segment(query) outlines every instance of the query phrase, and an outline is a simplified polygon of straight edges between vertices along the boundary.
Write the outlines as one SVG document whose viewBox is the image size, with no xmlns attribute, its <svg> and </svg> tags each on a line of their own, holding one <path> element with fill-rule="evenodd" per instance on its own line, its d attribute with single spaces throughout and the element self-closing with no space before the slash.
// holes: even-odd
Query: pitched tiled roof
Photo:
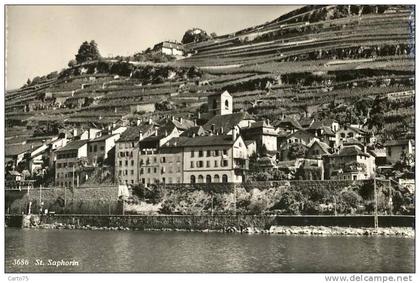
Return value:
<svg viewBox="0 0 420 283">
<path fill-rule="evenodd" d="M 275 125 L 277 127 L 281 127 L 288 124 L 292 125 L 294 128 L 298 129 L 302 129 L 302 127 L 296 119 L 287 117 L 287 118 L 284 119 L 280 121 L 275 122 L 274 126 Z"/>
<path fill-rule="evenodd" d="M 201 136 L 192 138 L 186 137 L 181 137 L 173 138 L 167 142 L 164 146 L 165 147 L 199 147 L 204 146 L 227 145 L 232 145 L 234 142 L 231 135 L 214 135 L 212 136 Z"/>
<path fill-rule="evenodd" d="M 181 123 L 179 120 L 175 119 L 171 120 L 170 123 L 171 123 L 177 128 L 184 131 L 190 128 L 195 126 L 194 122 L 190 120 L 186 119 L 183 118 Z"/>
<path fill-rule="evenodd" d="M 8 145 L 5 146 L 5 155 L 8 156 L 12 156 L 17 155 L 22 153 L 31 151 L 32 148 L 35 149 L 41 145 L 43 144 L 41 143 L 28 143 L 24 144 Z"/>
<path fill-rule="evenodd" d="M 242 120 L 251 120 L 253 119 L 248 113 L 244 112 L 238 112 L 236 113 L 224 115 L 217 115 L 210 119 L 203 127 L 206 130 L 210 131 L 213 123 L 216 131 L 220 131 L 221 127 L 225 133 L 230 131 L 233 127 L 238 125 Z"/>
<path fill-rule="evenodd" d="M 347 128 L 350 129 L 357 133 L 362 134 L 360 135 L 365 135 L 367 132 L 365 130 L 358 128 L 350 126 Z"/>
<path fill-rule="evenodd" d="M 315 144 L 318 144 L 319 146 L 325 153 L 329 154 L 329 152 L 330 146 L 327 144 L 318 140 L 314 140 L 314 141 L 310 147 L 311 147 Z"/>
<path fill-rule="evenodd" d="M 139 139 L 139 132 L 142 131 L 143 135 L 144 135 L 148 134 L 146 133 L 152 130 L 154 126 L 153 125 L 145 124 L 137 126 L 129 127 L 128 126 L 127 130 L 122 133 L 120 137 L 119 142 L 123 142 L 138 141 Z"/>
<path fill-rule="evenodd" d="M 76 140 L 69 143 L 65 146 L 56 150 L 56 152 L 58 152 L 72 150 L 78 149 L 86 144 L 87 144 L 88 140 Z"/>
<path fill-rule="evenodd" d="M 322 136 L 323 135 L 335 136 L 335 135 L 332 131 L 330 127 L 325 126 L 321 126 L 320 128 L 323 132 Z"/>
<path fill-rule="evenodd" d="M 306 117 L 304 117 L 300 119 L 299 122 L 299 123 L 302 127 L 307 128 L 307 127 L 311 126 L 312 123 L 314 119 L 312 118 Z"/>
<path fill-rule="evenodd" d="M 369 155 L 361 150 L 358 146 L 345 146 L 337 153 L 332 156 L 341 156 L 339 157 L 350 156 L 361 155 L 369 157 Z"/>
<path fill-rule="evenodd" d="M 103 135 L 99 137 L 89 141 L 90 142 L 98 142 L 107 140 L 107 139 L 112 137 L 116 135 L 117 134 L 109 134 L 107 135 Z"/>
<path fill-rule="evenodd" d="M 402 145 L 407 145 L 410 140 L 411 139 L 400 139 L 398 140 L 390 140 L 385 142 L 384 145 L 385 147 Z"/>
<path fill-rule="evenodd" d="M 273 128 L 273 126 L 269 124 L 265 121 L 259 121 L 252 123 L 249 128 L 253 128 L 268 127 Z"/>
<path fill-rule="evenodd" d="M 288 138 L 292 137 L 303 138 L 310 138 L 315 136 L 313 134 L 308 132 L 304 130 L 299 130 L 289 135 Z"/>
<path fill-rule="evenodd" d="M 343 142 L 344 145 L 359 145 L 363 146 L 363 143 L 358 140 L 354 138 L 350 138 Z"/>
<path fill-rule="evenodd" d="M 193 135 L 198 136 L 205 135 L 207 133 L 202 126 L 195 126 L 188 129 L 181 134 L 182 137 L 192 137 Z"/>
<path fill-rule="evenodd" d="M 245 140 L 244 142 L 246 146 L 250 145 L 251 144 L 257 142 L 254 140 Z"/>
<path fill-rule="evenodd" d="M 154 46 L 154 49 L 159 47 L 161 46 L 167 48 L 172 48 L 180 50 L 184 50 L 184 48 L 182 44 L 177 42 L 165 41 L 160 43 L 159 43 Z"/>
</svg>

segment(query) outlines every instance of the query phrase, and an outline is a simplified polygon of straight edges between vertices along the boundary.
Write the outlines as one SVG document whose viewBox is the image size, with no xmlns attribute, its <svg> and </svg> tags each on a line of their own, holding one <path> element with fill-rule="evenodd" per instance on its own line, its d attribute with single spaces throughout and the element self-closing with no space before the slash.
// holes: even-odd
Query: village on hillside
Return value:
<svg viewBox="0 0 420 283">
<path fill-rule="evenodd" d="M 387 10 L 359 10 L 326 18 L 325 14 L 309 14 L 303 9 L 302 16 L 284 17 L 275 21 L 224 36 L 208 35 L 201 29 L 188 30 L 181 42 L 165 41 L 131 57 L 102 58 L 95 42 L 84 42 L 67 69 L 29 80 L 25 87 L 6 93 L 6 189 L 20 189 L 38 187 L 78 188 L 82 186 L 100 186 L 107 185 L 126 186 L 130 191 L 139 185 L 151 189 L 168 184 L 198 184 L 263 182 L 272 181 L 372 180 L 376 178 L 392 181 L 394 185 L 406 188 L 412 194 L 414 189 L 415 147 L 414 124 L 413 46 L 400 33 L 398 42 L 387 42 L 385 38 L 369 44 L 358 43 L 351 39 L 338 45 L 326 41 L 332 29 L 344 33 L 349 23 L 357 29 L 386 19 L 390 22 L 412 17 L 409 10 L 391 7 Z M 326 46 L 312 48 L 317 40 Z M 315 69 L 306 62 L 319 62 Z M 242 61 L 235 56 L 247 56 Z M 313 39 L 302 40 L 303 35 Z M 214 55 L 215 65 L 210 62 Z"/>
<path fill-rule="evenodd" d="M 316 120 L 310 117 L 303 117 L 299 120 L 292 116 L 286 116 L 278 121 L 257 120 L 246 112 L 233 112 L 234 98 L 227 92 L 207 96 L 209 107 L 207 113 L 201 113 L 195 118 L 164 115 L 159 119 L 118 119 L 106 123 L 101 127 L 77 127 L 54 135 L 40 136 L 8 146 L 6 154 L 7 162 L 6 180 L 11 184 L 19 185 L 29 182 L 44 186 L 77 187 L 86 182 L 99 185 L 103 182 L 119 183 L 133 185 L 141 183 L 145 185 L 164 183 L 240 183 L 250 179 L 259 181 L 276 180 L 357 180 L 370 179 L 377 175 L 396 178 L 400 180 L 414 179 L 414 172 L 400 170 L 400 175 L 395 175 L 395 167 L 414 168 L 414 138 L 408 131 L 405 137 L 378 145 L 375 135 L 361 124 L 340 125 L 335 119 Z M 48 176 L 51 171 L 55 172 L 52 183 Z"/>
</svg>

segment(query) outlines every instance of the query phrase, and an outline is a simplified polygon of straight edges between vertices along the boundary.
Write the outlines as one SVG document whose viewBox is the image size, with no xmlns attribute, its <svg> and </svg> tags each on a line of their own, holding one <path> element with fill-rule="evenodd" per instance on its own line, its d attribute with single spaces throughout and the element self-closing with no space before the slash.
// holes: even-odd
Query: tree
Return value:
<svg viewBox="0 0 420 283">
<path fill-rule="evenodd" d="M 77 64 L 76 60 L 73 59 L 68 62 L 68 67 L 72 67 L 71 68 L 75 66 Z"/>
<path fill-rule="evenodd" d="M 283 210 L 286 214 L 298 215 L 301 214 L 301 209 L 302 211 L 303 204 L 307 202 L 302 193 L 298 191 L 290 190 L 284 193 L 281 198 L 280 201 L 273 206 L 272 209 L 279 209 Z"/>
<path fill-rule="evenodd" d="M 387 110 L 387 103 L 386 98 L 383 98 L 379 96 L 377 96 L 374 101 L 370 113 L 370 117 L 367 122 L 368 128 L 371 129 L 375 128 L 379 130 L 383 129 L 385 123 L 384 114 Z"/>
<path fill-rule="evenodd" d="M 201 78 L 203 74 L 201 70 L 197 67 L 195 66 L 193 66 L 189 68 L 187 72 L 187 77 L 192 79 L 195 78 Z"/>
<path fill-rule="evenodd" d="M 140 199 L 144 199 L 145 197 L 145 193 L 147 189 L 145 187 L 141 182 L 140 184 L 138 184 L 132 187 L 132 191 L 133 195 L 137 196 Z"/>
<path fill-rule="evenodd" d="M 288 157 L 291 160 L 293 160 L 297 158 L 301 158 L 305 156 L 307 151 L 307 148 L 303 145 L 299 143 L 295 143 L 289 146 Z"/>
<path fill-rule="evenodd" d="M 77 63 L 81 63 L 94 60 L 97 60 L 101 58 L 96 42 L 93 40 L 88 43 L 87 41 L 83 42 L 78 51 L 78 54 L 75 56 Z"/>
<path fill-rule="evenodd" d="M 197 28 L 192 28 L 194 29 L 187 30 L 184 35 L 181 41 L 184 44 L 186 44 L 194 42 L 201 42 L 210 39 L 210 37 L 204 30 Z"/>
</svg>

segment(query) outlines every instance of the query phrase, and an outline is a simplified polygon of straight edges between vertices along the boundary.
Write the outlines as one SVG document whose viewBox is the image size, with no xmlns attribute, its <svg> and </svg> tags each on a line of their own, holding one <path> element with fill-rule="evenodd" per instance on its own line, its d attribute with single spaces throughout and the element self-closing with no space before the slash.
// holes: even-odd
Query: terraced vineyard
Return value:
<svg viewBox="0 0 420 283">
<path fill-rule="evenodd" d="M 284 15 L 270 22 L 233 33 L 216 37 L 207 41 L 185 45 L 188 54 L 185 58 L 164 64 L 142 63 L 108 60 L 92 62 L 66 69 L 56 76 L 7 93 L 5 100 L 7 126 L 24 126 L 30 122 L 45 123 L 56 120 L 66 125 L 82 125 L 101 120 L 106 121 L 137 117 L 145 118 L 173 114 L 186 117 L 197 117 L 199 111 L 205 110 L 206 95 L 227 90 L 233 95 L 236 111 L 245 110 L 260 118 L 279 119 L 284 115 L 324 115 L 339 118 L 341 109 L 351 108 L 358 100 L 366 98 L 387 97 L 389 93 L 403 93 L 414 90 L 414 8 L 407 6 L 317 6 L 304 7 Z M 414 123 L 414 91 L 406 103 L 388 103 L 390 110 L 386 116 L 389 132 L 396 128 Z M 161 105 L 166 100 L 166 107 L 157 107 L 155 112 L 133 111 L 134 106 Z"/>
</svg>

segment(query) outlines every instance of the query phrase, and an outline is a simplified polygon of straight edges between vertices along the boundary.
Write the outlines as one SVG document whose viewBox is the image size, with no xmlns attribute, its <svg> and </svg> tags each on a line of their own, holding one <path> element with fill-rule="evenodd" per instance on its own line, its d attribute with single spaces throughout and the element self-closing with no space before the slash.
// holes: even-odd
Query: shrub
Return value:
<svg viewBox="0 0 420 283">
<path fill-rule="evenodd" d="M 301 192 L 297 191 L 286 191 L 282 196 L 279 202 L 274 206 L 273 205 L 273 209 L 280 209 L 286 213 L 287 214 L 297 215 L 301 214 L 302 206 L 304 202 L 306 202 Z"/>
</svg>

